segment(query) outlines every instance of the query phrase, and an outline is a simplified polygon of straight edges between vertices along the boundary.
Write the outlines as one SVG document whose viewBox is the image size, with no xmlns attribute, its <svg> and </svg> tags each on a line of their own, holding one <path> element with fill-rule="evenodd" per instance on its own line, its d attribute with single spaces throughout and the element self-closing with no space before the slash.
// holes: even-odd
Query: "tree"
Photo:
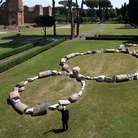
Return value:
<svg viewBox="0 0 138 138">
<path fill-rule="evenodd" d="M 91 8 L 92 9 L 91 16 L 91 23 L 93 23 L 93 19 L 94 15 L 93 12 L 94 14 L 94 7 L 96 7 L 97 9 L 99 2 L 99 0 L 85 0 L 85 2 L 86 6 Z"/>
<path fill-rule="evenodd" d="M 81 5 L 81 9 L 79 13 L 78 6 L 78 1 L 76 0 L 76 4 L 77 14 L 77 37 L 79 34 L 79 29 L 82 17 L 83 8 L 84 0 L 82 0 Z M 78 14 L 79 14 L 79 15 L 78 16 Z"/>
<path fill-rule="evenodd" d="M 55 22 L 53 17 L 51 16 L 46 15 L 44 16 L 40 15 L 42 16 L 37 16 L 34 20 L 35 23 L 43 28 L 45 36 L 45 41 L 46 39 L 46 27 L 50 27 L 54 25 L 54 21 Z"/>
<path fill-rule="evenodd" d="M 70 11 L 71 23 L 71 39 L 74 39 L 75 37 L 75 27 L 73 15 L 72 2 L 72 0 L 68 0 L 69 7 Z"/>
<path fill-rule="evenodd" d="M 65 10 L 66 20 L 66 25 L 67 23 L 68 12 L 67 7 L 69 7 L 69 3 L 68 0 L 63 0 L 65 1 L 59 1 L 59 4 L 63 5 L 63 6 Z M 74 2 L 72 2 L 72 6 L 76 6 L 76 3 Z"/>
<path fill-rule="evenodd" d="M 129 2 L 128 11 L 130 24 L 133 25 L 137 26 L 138 24 L 138 0 L 129 0 Z"/>
<path fill-rule="evenodd" d="M 56 36 L 56 29 L 55 16 L 55 0 L 51 0 L 53 1 L 53 11 L 54 23 L 54 36 Z"/>
</svg>

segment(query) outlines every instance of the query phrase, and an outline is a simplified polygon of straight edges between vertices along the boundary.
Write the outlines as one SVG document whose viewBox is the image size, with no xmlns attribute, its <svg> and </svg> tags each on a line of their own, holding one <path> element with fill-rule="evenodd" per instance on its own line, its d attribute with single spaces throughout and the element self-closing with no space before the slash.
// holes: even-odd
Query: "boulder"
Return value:
<svg viewBox="0 0 138 138">
<path fill-rule="evenodd" d="M 25 86 L 25 83 L 23 82 L 21 82 L 17 84 L 16 87 L 20 87 L 18 88 Z"/>
<path fill-rule="evenodd" d="M 113 81 L 112 78 L 107 77 L 106 76 L 104 81 L 110 83 L 114 82 Z"/>
<path fill-rule="evenodd" d="M 25 112 L 25 114 L 33 114 L 34 108 L 28 108 Z"/>
<path fill-rule="evenodd" d="M 132 47 L 134 45 L 131 43 L 127 43 L 126 42 L 125 47 Z"/>
<path fill-rule="evenodd" d="M 58 108 L 59 106 L 59 104 L 56 104 L 51 106 L 50 105 L 49 109 L 53 110 Z"/>
<path fill-rule="evenodd" d="M 21 92 L 25 90 L 25 87 L 20 87 L 19 90 L 19 92 Z"/>
<path fill-rule="evenodd" d="M 116 82 L 120 82 L 129 81 L 129 79 L 128 75 L 124 74 L 125 75 L 116 75 Z"/>
<path fill-rule="evenodd" d="M 81 96 L 83 94 L 83 90 L 81 90 L 80 92 L 79 90 L 78 96 Z"/>
<path fill-rule="evenodd" d="M 52 75 L 52 74 L 51 70 L 47 70 L 49 71 L 40 72 L 38 76 L 40 77 L 38 78 L 42 78 L 47 77 Z"/>
<path fill-rule="evenodd" d="M 79 97 L 77 93 L 76 93 L 72 95 L 67 99 L 71 102 L 72 103 L 78 100 Z"/>
<path fill-rule="evenodd" d="M 64 71 L 68 69 L 69 68 L 68 64 L 64 64 L 62 67 L 62 71 Z"/>
<path fill-rule="evenodd" d="M 63 57 L 60 61 L 60 64 L 61 66 L 65 64 L 66 63 L 66 59 L 64 58 Z"/>
<path fill-rule="evenodd" d="M 81 54 L 77 52 L 76 51 L 75 56 L 79 56 Z"/>
<path fill-rule="evenodd" d="M 33 82 L 34 80 L 34 78 L 28 78 L 27 81 L 29 82 Z"/>
<path fill-rule="evenodd" d="M 73 54 L 66 55 L 65 58 L 69 59 L 75 57 L 75 53 L 71 53 Z"/>
<path fill-rule="evenodd" d="M 76 78 L 77 78 L 78 74 L 80 74 L 80 68 L 77 66 L 73 68 L 73 77 Z"/>
<path fill-rule="evenodd" d="M 85 77 L 83 75 L 79 74 L 78 73 L 77 80 L 80 81 L 85 80 Z"/>
<path fill-rule="evenodd" d="M 136 51 L 132 51 L 132 56 L 136 56 Z"/>
<path fill-rule="evenodd" d="M 15 108 L 22 113 L 25 113 L 26 109 L 27 111 L 28 106 L 26 104 L 19 102 L 16 104 L 15 103 Z"/>
<path fill-rule="evenodd" d="M 117 51 L 114 49 L 106 49 L 105 48 L 104 53 L 115 53 Z"/>
<path fill-rule="evenodd" d="M 63 105 L 61 106 L 66 105 L 67 105 L 71 103 L 69 100 L 59 100 L 58 104 L 59 102 L 59 105 Z"/>
<path fill-rule="evenodd" d="M 9 99 L 12 103 L 12 99 L 16 100 L 21 98 L 20 97 L 20 96 L 18 91 L 14 91 L 9 94 Z"/>
<path fill-rule="evenodd" d="M 40 77 L 36 76 L 32 78 L 34 79 L 35 80 L 36 80 Z"/>
<path fill-rule="evenodd" d="M 105 80 L 105 76 L 103 75 L 99 76 L 98 76 L 96 80 L 98 82 L 103 82 Z"/>
<path fill-rule="evenodd" d="M 52 73 L 53 76 L 56 76 L 58 74 L 57 70 L 53 70 Z"/>
<path fill-rule="evenodd" d="M 49 110 L 50 103 L 46 103 L 44 104 L 40 104 L 42 105 L 35 106 L 32 116 L 39 116 L 47 114 L 48 108 Z"/>
</svg>

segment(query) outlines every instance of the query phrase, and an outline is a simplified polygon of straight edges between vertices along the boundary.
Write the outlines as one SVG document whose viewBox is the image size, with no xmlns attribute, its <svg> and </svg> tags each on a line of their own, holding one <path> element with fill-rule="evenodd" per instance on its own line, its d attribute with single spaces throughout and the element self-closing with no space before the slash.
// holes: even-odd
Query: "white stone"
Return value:
<svg viewBox="0 0 138 138">
<path fill-rule="evenodd" d="M 60 106 L 58 105 L 60 104 L 55 104 L 51 106 L 50 105 L 49 109 L 55 109 Z"/>
<path fill-rule="evenodd" d="M 28 108 L 25 112 L 25 114 L 32 114 L 34 110 L 34 108 Z"/>
<path fill-rule="evenodd" d="M 71 103 L 69 100 L 59 100 L 58 104 L 59 102 L 59 105 L 67 105 Z"/>
<path fill-rule="evenodd" d="M 81 96 L 83 93 L 82 89 L 80 92 L 79 90 L 78 96 Z"/>
<path fill-rule="evenodd" d="M 58 74 L 57 70 L 53 70 L 52 73 L 52 75 L 56 76 Z"/>
<path fill-rule="evenodd" d="M 29 82 L 33 82 L 35 80 L 32 78 L 28 78 L 27 81 Z"/>
<path fill-rule="evenodd" d="M 32 78 L 35 80 L 39 78 L 40 77 L 36 76 Z"/>
</svg>

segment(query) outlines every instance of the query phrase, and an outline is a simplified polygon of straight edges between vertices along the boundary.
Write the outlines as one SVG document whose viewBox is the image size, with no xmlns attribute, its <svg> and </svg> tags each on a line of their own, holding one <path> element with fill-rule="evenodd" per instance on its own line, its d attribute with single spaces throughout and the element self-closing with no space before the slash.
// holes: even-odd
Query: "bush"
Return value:
<svg viewBox="0 0 138 138">
<path fill-rule="evenodd" d="M 64 38 L 62 38 L 56 41 L 46 45 L 38 49 L 28 53 L 17 58 L 7 62 L 0 65 L 0 73 L 1 73 L 19 64 L 37 55 L 55 46 L 65 41 L 66 40 L 65 36 Z"/>
<path fill-rule="evenodd" d="M 10 51 L 2 54 L 0 56 L 0 60 L 4 59 L 11 56 L 24 51 L 27 50 L 28 50 L 39 45 L 39 42 L 35 42 L 33 43 L 27 44 L 23 46 Z"/>
</svg>

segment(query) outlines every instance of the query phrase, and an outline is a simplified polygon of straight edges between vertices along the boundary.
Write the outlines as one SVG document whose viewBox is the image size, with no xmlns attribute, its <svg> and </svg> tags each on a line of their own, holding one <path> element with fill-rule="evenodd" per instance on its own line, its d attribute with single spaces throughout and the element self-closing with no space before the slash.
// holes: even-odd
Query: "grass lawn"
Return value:
<svg viewBox="0 0 138 138">
<path fill-rule="evenodd" d="M 113 35 L 138 35 L 138 29 L 136 28 L 130 28 L 132 29 L 127 28 L 126 30 L 125 25 L 126 24 L 104 24 L 108 27 L 94 34 L 92 34 L 92 36 L 95 35 L 110 35 L 108 34 Z"/>
<path fill-rule="evenodd" d="M 2 54 L 6 52 L 8 52 L 23 45 L 24 45 L 24 44 L 12 42 L 8 43 L 4 43 L 0 44 L 0 54 Z"/>
<path fill-rule="evenodd" d="M 61 67 L 59 65 L 60 59 L 73 52 L 84 52 L 88 50 L 97 50 L 109 48 L 116 48 L 120 45 L 126 42 L 124 41 L 97 41 L 76 40 L 72 41 L 67 41 L 35 57 L 5 72 L 0 74 L 0 88 L 1 92 L 0 101 L 0 110 L 1 108 L 0 117 L 0 137 L 32 137 L 30 138 L 39 137 L 47 137 L 52 138 L 63 137 L 74 138 L 78 137 L 115 138 L 134 138 L 138 136 L 137 130 L 138 124 L 137 114 L 138 116 L 137 103 L 138 96 L 137 92 L 138 86 L 138 81 L 132 81 L 114 84 L 110 83 L 99 83 L 95 81 L 86 80 L 86 87 L 84 92 L 77 102 L 67 106 L 70 113 L 69 128 L 68 132 L 61 133 L 62 126 L 61 121 L 61 114 L 57 111 L 49 111 L 46 116 L 38 117 L 31 117 L 28 115 L 20 115 L 12 109 L 12 107 L 7 104 L 7 99 L 9 94 L 17 83 L 24 81 L 28 78 L 36 76 L 39 72 L 47 70 L 56 70 L 60 71 Z M 108 54 L 103 53 L 101 54 L 79 56 L 69 60 L 68 63 L 71 71 L 74 66 L 80 66 L 82 74 L 86 76 L 88 75 L 92 77 L 100 75 L 105 75 L 109 77 L 120 74 L 135 73 L 138 69 L 138 62 L 137 58 L 126 54 Z M 74 79 L 64 76 L 56 76 L 37 80 L 26 85 L 26 90 L 20 94 L 22 102 L 28 105 L 30 108 L 42 103 L 49 102 L 53 104 L 57 103 L 59 99 L 67 99 L 71 95 L 80 91 L 81 84 Z"/>
<path fill-rule="evenodd" d="M 28 28 L 21 30 L 21 36 L 19 37 L 15 35 L 18 33 L 18 30 L 11 32 L 12 31 L 8 32 L 10 33 L 0 34 L 0 41 L 5 40 L 13 39 L 11 40 L 18 39 L 30 38 L 37 37 L 41 37 L 45 34 L 44 33 L 42 28 Z M 62 25 L 60 24 L 55 25 L 57 26 L 57 31 L 56 29 L 57 36 L 70 35 L 70 24 L 62 24 Z M 80 33 L 87 32 L 94 30 L 95 30 L 101 27 L 100 25 L 96 24 L 81 24 L 80 27 Z M 53 36 L 53 27 L 49 27 L 51 28 L 47 28 L 47 35 L 48 35 L 50 36 L 48 37 Z M 75 27 L 77 26 L 76 24 Z M 76 32 L 76 29 L 75 30 Z"/>
</svg>

